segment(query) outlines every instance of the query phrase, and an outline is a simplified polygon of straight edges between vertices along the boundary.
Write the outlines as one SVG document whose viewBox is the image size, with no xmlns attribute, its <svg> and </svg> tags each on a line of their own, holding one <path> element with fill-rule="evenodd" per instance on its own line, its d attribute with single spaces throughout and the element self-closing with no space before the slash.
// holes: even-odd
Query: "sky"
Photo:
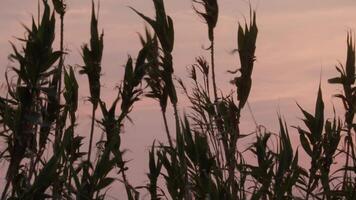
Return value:
<svg viewBox="0 0 356 200">
<path fill-rule="evenodd" d="M 319 81 L 323 90 L 324 100 L 328 108 L 326 117 L 332 117 L 332 105 L 336 106 L 338 112 L 342 112 L 340 105 L 332 95 L 340 92 L 339 88 L 327 84 L 327 79 L 336 76 L 335 64 L 345 62 L 347 32 L 356 28 L 356 2 L 352 0 L 303 0 L 295 1 L 275 0 L 261 1 L 251 0 L 251 7 L 257 10 L 257 21 L 259 32 L 257 41 L 256 62 L 253 74 L 253 84 L 249 100 L 252 111 L 257 122 L 266 126 L 269 130 L 277 132 L 277 112 L 281 113 L 287 121 L 288 125 L 301 125 L 300 120 L 302 116 L 297 107 L 296 101 L 312 113 L 314 107 Z M 123 77 L 123 67 L 129 55 L 136 56 L 140 46 L 137 33 L 144 33 L 145 23 L 128 6 L 133 7 L 149 16 L 154 16 L 152 0 L 102 0 L 100 4 L 99 27 L 104 30 L 104 46 L 102 88 L 102 98 L 111 104 L 116 93 L 114 89 Z M 135 106 L 131 116 L 135 124 L 126 123 L 123 144 L 128 150 L 126 156 L 130 167 L 129 176 L 133 177 L 131 183 L 136 186 L 144 183 L 148 165 L 147 156 L 149 147 L 155 139 L 165 142 L 166 140 L 158 104 L 154 101 L 146 99 Z M 173 53 L 175 76 L 187 81 L 187 67 L 193 64 L 195 57 L 202 56 L 208 57 L 209 53 L 203 48 L 209 46 L 206 27 L 202 20 L 193 12 L 191 0 L 165 0 L 167 13 L 173 18 L 175 27 L 175 45 Z M 226 71 L 237 69 L 239 65 L 238 57 L 229 53 L 237 47 L 237 25 L 247 20 L 249 15 L 249 4 L 247 0 L 220 0 L 220 13 L 216 31 L 216 69 L 217 83 L 223 92 L 229 91 L 234 88 L 229 82 L 233 77 Z M 30 25 L 31 19 L 37 12 L 37 0 L 0 0 L 0 73 L 2 74 L 13 64 L 7 59 L 11 50 L 9 41 L 19 44 L 15 37 L 24 37 L 25 31 L 21 24 Z M 68 0 L 68 9 L 65 19 L 65 47 L 69 53 L 66 59 L 66 64 L 74 65 L 81 64 L 80 47 L 89 40 L 89 29 L 91 4 L 89 0 Z M 86 77 L 80 76 L 79 80 L 81 88 L 80 97 L 81 105 L 78 115 L 81 124 L 77 129 L 83 136 L 89 133 L 90 104 L 84 98 L 89 95 Z M 242 129 L 245 133 L 255 131 L 250 112 L 245 109 L 241 123 Z M 187 101 L 180 95 L 179 109 L 181 113 L 189 111 Z M 297 140 L 298 135 L 291 127 L 291 137 Z M 169 117 L 172 122 L 173 115 L 170 110 Z M 0 81 L 4 83 L 4 76 Z"/>
</svg>

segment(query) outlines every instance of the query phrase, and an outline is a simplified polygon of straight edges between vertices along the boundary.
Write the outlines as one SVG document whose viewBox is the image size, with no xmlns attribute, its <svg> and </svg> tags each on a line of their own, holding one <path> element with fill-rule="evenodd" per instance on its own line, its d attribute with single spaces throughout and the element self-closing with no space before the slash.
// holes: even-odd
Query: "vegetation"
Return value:
<svg viewBox="0 0 356 200">
<path fill-rule="evenodd" d="M 6 72 L 7 92 L 0 100 L 1 141 L 4 147 L 1 152 L 0 158 L 8 163 L 6 182 L 0 199 L 105 199 L 112 183 L 118 181 L 124 185 L 126 194 L 114 194 L 122 198 L 132 200 L 141 198 L 140 194 L 149 193 L 151 200 L 166 199 L 242 199 L 261 200 L 286 199 L 349 199 L 356 199 L 356 125 L 354 119 L 356 107 L 355 62 L 355 49 L 354 40 L 350 32 L 347 37 L 347 58 L 345 66 L 341 63 L 335 68 L 340 75 L 329 79 L 329 84 L 338 84 L 343 89 L 342 93 L 334 95 L 342 101 L 345 111 L 344 117 L 334 116 L 330 118 L 324 116 L 324 107 L 321 86 L 318 91 L 314 113 L 310 113 L 298 105 L 303 115 L 304 125 L 293 127 L 299 134 L 301 148 L 293 149 L 287 123 L 279 116 L 279 135 L 259 127 L 254 135 L 240 132 L 241 111 L 246 107 L 251 87 L 258 30 L 256 13 L 250 9 L 250 21 L 238 25 L 236 52 L 239 57 L 240 68 L 232 73 L 235 77 L 231 82 L 237 89 L 228 94 L 219 94 L 215 74 L 214 29 L 218 21 L 219 9 L 217 0 L 192 0 L 193 7 L 198 16 L 207 24 L 210 58 L 198 57 L 189 70 L 191 84 L 188 88 L 181 79 L 174 80 L 174 59 L 172 55 L 174 48 L 174 21 L 166 12 L 163 0 L 153 0 L 156 18 L 151 18 L 131 7 L 150 27 L 139 37 L 142 46 L 135 59 L 129 57 L 126 63 L 125 72 L 116 97 L 109 107 L 100 97 L 101 64 L 105 37 L 98 28 L 98 20 L 93 1 L 89 43 L 82 46 L 82 62 L 79 73 L 87 77 L 90 90 L 89 102 L 93 105 L 88 149 L 84 149 L 82 145 L 84 138 L 77 133 L 78 90 L 82 84 L 77 82 L 74 68 L 65 62 L 63 44 L 65 34 L 64 22 L 67 6 L 65 0 L 42 0 L 43 10 L 37 24 L 33 18 L 31 27 L 25 27 L 27 32 L 21 47 L 11 43 L 13 51 L 9 58 L 17 65 L 9 71 L 15 74 L 11 79 Z M 122 129 L 136 102 L 146 98 L 152 98 L 158 100 L 169 144 L 154 141 L 149 152 L 148 175 L 148 184 L 134 187 L 127 176 L 127 165 L 121 139 Z M 190 110 L 186 115 L 178 112 L 177 86 L 181 87 L 190 102 Z M 56 17 L 60 18 L 60 49 L 54 50 Z M 174 128 L 170 127 L 166 115 L 167 106 L 172 106 L 175 118 Z M 299 163 L 301 150 L 309 157 L 309 169 L 302 168 Z M 246 150 L 239 147 L 238 142 L 247 136 L 253 144 Z M 103 134 L 99 142 L 93 140 L 99 126 Z M 342 165 L 335 165 L 336 158 L 344 161 Z M 96 112 L 102 112 L 102 117 L 98 119 Z"/>
</svg>

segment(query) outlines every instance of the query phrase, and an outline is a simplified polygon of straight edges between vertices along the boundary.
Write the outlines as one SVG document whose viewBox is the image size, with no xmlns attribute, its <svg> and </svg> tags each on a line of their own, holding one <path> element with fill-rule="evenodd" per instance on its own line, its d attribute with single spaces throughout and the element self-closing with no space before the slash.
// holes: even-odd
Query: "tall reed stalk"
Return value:
<svg viewBox="0 0 356 200">
<path fill-rule="evenodd" d="M 66 5 L 63 0 L 52 0 L 53 5 L 56 12 L 60 17 L 60 50 L 62 54 L 59 59 L 59 61 L 57 69 L 57 73 L 53 81 L 56 85 L 55 86 L 57 91 L 56 92 L 56 100 L 58 105 L 61 105 L 61 101 L 62 83 L 62 76 L 64 64 L 64 45 L 63 47 L 64 41 L 64 18 L 66 11 Z M 55 138 L 54 145 L 58 144 L 61 139 L 62 135 L 62 126 L 60 120 L 56 120 L 55 133 Z M 57 117 L 55 118 L 59 119 L 60 113 L 60 109 L 59 109 L 55 112 L 57 112 Z M 56 151 L 57 147 L 54 147 L 54 151 Z M 57 107 L 60 108 L 60 106 Z"/>
<path fill-rule="evenodd" d="M 215 103 L 218 99 L 217 90 L 216 80 L 215 69 L 215 49 L 214 30 L 217 24 L 218 20 L 219 12 L 218 1 L 216 0 L 193 0 L 193 3 L 204 6 L 203 7 L 204 11 L 200 11 L 197 7 L 193 6 L 193 8 L 197 14 L 201 16 L 205 21 L 208 27 L 208 34 L 210 43 L 210 47 L 208 49 L 210 50 L 210 54 L 212 73 L 212 78 L 214 97 Z"/>
<path fill-rule="evenodd" d="M 52 0 L 53 5 L 56 12 L 60 17 L 60 50 L 62 53 L 59 59 L 58 67 L 57 67 L 56 71 L 57 71 L 53 78 L 53 86 L 56 91 L 56 96 L 54 101 L 53 102 L 55 108 L 54 111 L 56 114 L 56 119 L 60 119 L 61 111 L 61 103 L 62 81 L 62 76 L 64 64 L 64 49 L 63 45 L 64 41 L 64 18 L 66 11 L 66 5 L 63 0 Z M 63 129 L 64 125 L 63 125 L 61 120 L 56 120 L 55 125 L 55 135 L 54 144 L 53 148 L 54 152 L 57 152 L 62 139 Z M 60 192 L 58 191 L 59 187 L 60 189 L 59 184 L 57 180 L 53 187 L 53 194 L 54 198 L 58 198 L 60 196 Z"/>
<path fill-rule="evenodd" d="M 151 87 L 152 91 L 150 97 L 159 99 L 163 118 L 168 139 L 171 147 L 173 145 L 169 130 L 168 125 L 166 118 L 166 114 L 167 100 L 169 98 L 171 102 L 173 107 L 176 126 L 176 131 L 180 130 L 179 125 L 179 117 L 177 105 L 178 101 L 177 95 L 175 87 L 173 80 L 173 62 L 172 53 L 174 45 L 174 30 L 173 21 L 171 17 L 166 14 L 164 5 L 163 0 L 153 0 L 155 8 L 156 15 L 154 20 L 144 15 L 133 8 L 130 8 L 141 17 L 151 26 L 155 33 L 155 37 L 157 37 L 159 41 L 162 51 L 162 55 L 155 53 L 152 55 L 161 57 L 151 58 L 157 61 L 160 60 L 160 62 L 154 62 L 150 70 L 152 72 L 147 74 L 150 75 L 146 79 Z M 158 46 L 153 48 L 153 52 L 158 50 Z M 157 67 L 162 67 L 164 70 L 157 69 Z M 152 45 L 157 45 L 157 42 L 153 42 Z M 156 88 L 158 86 L 161 88 Z"/>
<path fill-rule="evenodd" d="M 85 74 L 88 76 L 90 93 L 90 101 L 93 105 L 92 109 L 91 122 L 90 135 L 88 151 L 88 163 L 90 163 L 91 157 L 93 140 L 95 120 L 95 115 L 98 105 L 100 98 L 100 89 L 101 63 L 103 51 L 104 44 L 103 43 L 103 32 L 99 35 L 97 18 L 95 12 L 94 6 L 94 2 L 92 0 L 92 10 L 91 23 L 90 34 L 91 32 L 90 47 L 86 43 L 82 48 L 82 55 L 84 63 L 85 64 L 80 72 L 81 74 Z"/>
</svg>

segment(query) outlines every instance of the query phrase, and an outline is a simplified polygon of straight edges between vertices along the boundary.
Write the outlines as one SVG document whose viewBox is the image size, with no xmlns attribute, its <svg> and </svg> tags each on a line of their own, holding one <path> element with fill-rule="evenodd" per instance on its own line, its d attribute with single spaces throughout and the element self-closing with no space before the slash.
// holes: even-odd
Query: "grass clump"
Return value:
<svg viewBox="0 0 356 200">
<path fill-rule="evenodd" d="M 9 58 L 17 65 L 11 69 L 15 78 L 10 79 L 6 72 L 7 94 L 0 98 L 0 110 L 1 138 L 5 148 L 0 155 L 7 163 L 6 183 L 0 199 L 108 199 L 107 193 L 115 181 L 124 185 L 126 198 L 132 200 L 140 199 L 147 192 L 152 200 L 165 199 L 213 199 L 240 200 L 308 199 L 355 199 L 356 172 L 355 139 L 356 126 L 354 122 L 356 93 L 355 80 L 355 55 L 354 40 L 350 33 L 347 37 L 347 59 L 345 65 L 336 66 L 339 76 L 329 79 L 329 83 L 342 86 L 342 93 L 334 95 L 343 102 L 345 113 L 343 117 L 326 118 L 321 86 L 319 86 L 314 114 L 298 105 L 303 116 L 303 125 L 293 127 L 300 139 L 300 149 L 293 148 L 288 125 L 279 114 L 279 134 L 275 134 L 259 125 L 253 135 L 240 131 L 241 111 L 246 107 L 252 87 L 252 79 L 258 30 L 256 13 L 250 9 L 250 21 L 237 25 L 237 49 L 233 51 L 239 54 L 240 68 L 232 72 L 234 77 L 231 83 L 237 88 L 227 94 L 218 93 L 215 71 L 215 47 L 214 33 L 219 17 L 219 2 L 215 0 L 193 0 L 193 10 L 207 23 L 210 46 L 207 50 L 210 58 L 198 57 L 189 69 L 190 86 L 181 79 L 174 80 L 174 21 L 166 12 L 163 0 L 153 0 L 156 18 L 151 18 L 131 7 L 149 26 L 139 38 L 142 46 L 135 58 L 129 56 L 125 65 L 125 70 L 115 98 L 109 105 L 101 97 L 101 76 L 104 39 L 98 28 L 98 19 L 93 1 L 90 28 L 90 42 L 82 46 L 82 64 L 79 73 L 87 76 L 90 93 L 89 100 L 92 104 L 91 130 L 87 133 L 89 137 L 88 150 L 83 147 L 85 137 L 77 132 L 78 91 L 84 83 L 78 83 L 75 68 L 65 63 L 63 46 L 64 36 L 64 17 L 69 5 L 63 0 L 52 0 L 54 10 L 50 8 L 49 1 L 43 0 L 43 10 L 41 20 L 33 21 L 31 27 L 25 27 L 27 31 L 21 49 L 12 44 L 13 52 Z M 154 141 L 148 153 L 148 183 L 133 187 L 127 174 L 129 169 L 121 136 L 126 120 L 131 121 L 130 116 L 135 104 L 145 98 L 152 98 L 159 102 L 168 143 Z M 189 112 L 182 114 L 178 113 L 177 83 L 190 102 Z M 58 50 L 54 50 L 56 15 L 60 17 L 60 44 Z M 170 104 L 173 108 L 175 129 L 171 128 L 167 116 L 167 108 Z M 301 150 L 309 159 L 308 169 L 304 169 L 300 164 Z M 245 150 L 239 145 L 243 138 L 250 140 L 252 144 Z M 100 128 L 103 136 L 95 142 L 96 126 Z M 341 159 L 344 164 L 340 167 L 335 165 L 335 159 Z M 102 112 L 99 118 L 96 114 L 98 108 Z"/>
</svg>

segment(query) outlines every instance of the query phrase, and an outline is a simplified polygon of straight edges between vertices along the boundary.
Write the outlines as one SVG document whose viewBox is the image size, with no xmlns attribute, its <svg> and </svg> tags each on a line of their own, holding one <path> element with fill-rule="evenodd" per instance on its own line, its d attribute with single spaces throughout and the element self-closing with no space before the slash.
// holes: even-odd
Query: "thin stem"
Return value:
<svg viewBox="0 0 356 200">
<path fill-rule="evenodd" d="M 310 172 L 309 177 L 307 188 L 306 193 L 307 191 L 306 198 L 307 199 L 309 199 L 310 194 L 311 195 L 313 196 L 313 192 L 312 187 L 313 182 L 316 180 L 315 177 L 315 176 L 317 172 L 316 166 L 316 162 L 315 158 L 312 157 L 311 164 L 309 171 Z M 314 146 L 313 147 L 313 154 L 315 151 L 315 149 L 319 148 Z"/>
<path fill-rule="evenodd" d="M 60 14 L 60 49 L 61 55 L 59 59 L 59 62 L 57 70 L 58 70 L 56 75 L 58 79 L 56 84 L 57 84 L 56 92 L 57 96 L 56 97 L 58 108 L 56 115 L 55 135 L 54 148 L 54 152 L 55 154 L 58 150 L 60 142 L 61 144 L 62 132 L 63 132 L 62 127 L 65 127 L 61 125 L 60 114 L 61 97 L 62 79 L 62 75 L 64 60 L 63 53 L 64 47 L 63 49 L 64 33 L 64 14 Z M 54 194 L 54 199 L 58 199 L 60 195 L 59 189 L 59 185 L 58 180 L 54 182 L 53 196 Z"/>
<path fill-rule="evenodd" d="M 132 196 L 130 188 L 130 185 L 127 179 L 125 172 L 124 166 L 123 165 L 121 170 L 122 172 L 122 176 L 125 186 L 126 191 L 128 196 L 128 199 L 133 199 L 131 198 Z"/>
<path fill-rule="evenodd" d="M 204 73 L 203 72 L 204 77 L 203 80 L 204 78 L 205 88 L 206 86 L 205 90 L 206 90 L 209 97 L 210 99 L 210 91 L 209 76 L 209 69 L 206 74 Z"/>
<path fill-rule="evenodd" d="M 91 127 L 90 138 L 88 152 L 88 163 L 90 163 L 92 148 L 93 138 L 94 130 L 95 118 L 95 114 L 96 108 L 97 107 L 93 106 L 92 115 Z"/>
<path fill-rule="evenodd" d="M 343 184 L 342 189 L 344 190 L 348 184 L 347 181 L 348 170 L 347 168 L 349 165 L 350 148 L 351 145 L 350 144 L 351 141 L 350 140 L 351 135 L 350 134 L 350 129 L 348 129 L 347 134 L 348 139 L 344 142 L 348 143 L 346 145 L 347 147 L 346 154 L 345 169 L 343 177 Z"/>
<path fill-rule="evenodd" d="M 235 183 L 234 185 L 235 179 L 235 171 L 237 159 L 236 160 L 237 144 L 238 137 L 240 134 L 240 130 L 239 126 L 240 120 L 240 110 L 239 109 L 236 124 L 236 128 L 235 133 L 231 133 L 230 140 L 230 154 L 229 152 L 230 158 L 227 158 L 229 167 L 229 182 L 232 192 L 232 199 L 237 199 L 238 189 L 236 185 Z"/>
<path fill-rule="evenodd" d="M 213 32 L 212 37 L 210 49 L 211 57 L 212 76 L 212 81 L 214 97 L 214 102 L 216 103 L 218 99 L 217 92 L 216 78 L 215 73 L 215 47 L 214 34 Z M 220 133 L 222 131 L 220 121 L 220 116 L 219 112 L 216 120 L 215 118 L 217 125 L 217 127 Z M 220 150 L 222 153 L 222 148 L 219 144 Z M 223 157 L 221 154 L 221 158 L 223 159 Z M 214 31 L 213 29 L 212 31 Z M 209 85 L 208 86 L 209 88 Z"/>
<path fill-rule="evenodd" d="M 64 48 L 63 42 L 64 44 L 64 16 L 62 13 L 60 16 L 61 25 L 60 30 L 60 50 L 62 54 L 61 55 L 59 61 L 58 71 L 59 79 L 57 91 L 57 99 L 60 104 L 60 95 L 62 84 L 62 74 L 64 62 L 64 58 L 63 54 Z"/>
<path fill-rule="evenodd" d="M 214 30 L 211 31 L 213 32 L 211 41 L 210 52 L 212 72 L 212 81 L 214 97 L 214 103 L 216 104 L 218 100 L 217 89 L 216 79 L 215 70 L 215 45 L 214 34 Z M 220 113 L 217 113 L 217 115 L 215 118 L 216 123 L 218 131 L 220 132 L 220 134 L 222 133 L 223 129 L 221 122 L 221 118 Z M 223 145 L 225 151 L 228 151 L 228 146 L 226 143 Z M 222 149 L 221 145 L 219 145 L 221 154 L 223 152 Z M 224 159 L 223 156 L 224 155 L 221 155 L 221 159 Z M 230 158 L 226 158 L 227 161 Z M 222 142 L 224 143 L 224 141 Z"/>
<path fill-rule="evenodd" d="M 28 180 L 31 180 L 34 173 L 36 169 L 36 166 L 40 159 L 44 150 L 39 149 L 41 148 L 39 144 L 38 154 L 37 152 L 34 159 L 34 156 L 31 156 L 30 160 L 30 164 L 28 176 Z M 39 95 L 41 94 L 37 93 L 36 92 L 35 102 L 40 102 L 40 104 L 41 104 Z M 37 123 L 34 127 L 35 136 L 36 135 L 38 134 L 36 133 L 38 129 L 38 125 Z M 33 109 L 37 111 L 35 112 L 39 112 L 36 110 L 39 109 L 35 105 Z M 38 136 L 38 141 L 40 137 L 41 136 Z"/>
<path fill-rule="evenodd" d="M 75 116 L 75 112 L 71 113 L 71 127 L 73 135 L 72 138 L 74 135 L 74 130 L 76 118 Z M 72 169 L 73 168 L 69 167 L 68 180 L 68 185 L 71 185 L 72 181 Z M 68 157 L 70 159 L 69 162 L 70 166 L 74 165 L 73 164 L 73 161 L 72 156 L 74 156 L 70 153 Z"/>
<path fill-rule="evenodd" d="M 64 50 L 63 44 L 64 38 L 64 14 L 61 14 L 60 17 L 60 21 L 61 25 L 60 30 L 60 52 L 62 53 L 59 59 L 59 62 L 57 70 L 57 75 L 56 75 L 58 79 L 56 91 L 57 90 L 56 94 L 57 94 L 56 98 L 57 102 L 57 105 L 60 105 L 61 101 L 61 97 L 62 79 L 62 75 L 64 60 L 63 52 Z M 55 134 L 54 151 L 56 152 L 59 142 L 61 139 L 62 133 L 62 129 L 60 117 L 60 109 L 58 109 L 57 112 Z"/>
<path fill-rule="evenodd" d="M 166 115 L 166 113 L 163 109 L 162 112 L 161 111 L 163 119 L 166 132 L 168 140 L 170 147 L 173 147 L 173 145 L 169 129 L 167 120 Z"/>
<path fill-rule="evenodd" d="M 176 130 L 177 132 L 180 131 L 179 115 L 178 113 L 177 104 L 175 103 L 173 104 L 174 114 L 176 125 Z"/>
<path fill-rule="evenodd" d="M 211 58 L 212 74 L 213 90 L 214 94 L 214 98 L 215 102 L 216 102 L 218 98 L 217 97 L 217 88 L 216 84 L 215 67 L 215 52 L 214 37 L 211 41 L 211 48 L 210 46 Z"/>
</svg>

